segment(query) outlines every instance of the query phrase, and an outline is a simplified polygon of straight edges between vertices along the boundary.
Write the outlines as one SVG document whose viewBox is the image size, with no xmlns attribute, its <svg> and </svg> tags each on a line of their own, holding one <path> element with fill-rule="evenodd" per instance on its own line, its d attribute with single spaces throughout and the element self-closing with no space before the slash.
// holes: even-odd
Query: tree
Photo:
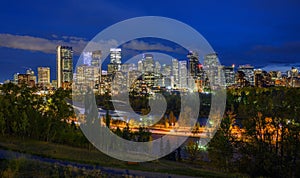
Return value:
<svg viewBox="0 0 300 178">
<path fill-rule="evenodd" d="M 169 121 L 172 126 L 174 126 L 177 121 L 177 120 L 172 110 L 169 115 Z"/>
<path fill-rule="evenodd" d="M 220 126 L 213 138 L 209 143 L 208 148 L 209 156 L 212 161 L 215 165 L 215 166 L 225 170 L 225 171 L 229 171 L 229 167 L 230 169 L 232 165 L 233 156 L 234 146 L 233 147 L 235 141 L 233 136 L 232 135 L 232 127 L 235 123 L 235 116 L 237 116 L 233 114 L 233 112 L 228 111 L 225 117 L 223 118 Z"/>
<path fill-rule="evenodd" d="M 185 147 L 185 149 L 188 155 L 189 159 L 192 163 L 198 159 L 199 158 L 202 151 L 202 149 L 200 147 L 199 142 L 191 141 L 189 141 Z"/>
<path fill-rule="evenodd" d="M 106 114 L 106 118 L 105 116 L 106 119 L 105 124 L 106 122 L 106 127 L 109 128 L 110 128 L 111 115 L 110 117 L 109 112 L 107 109 Z"/>
<path fill-rule="evenodd" d="M 2 135 L 2 137 L 5 133 L 6 129 L 5 124 L 5 120 L 4 115 L 0 110 L 0 131 Z"/>
</svg>

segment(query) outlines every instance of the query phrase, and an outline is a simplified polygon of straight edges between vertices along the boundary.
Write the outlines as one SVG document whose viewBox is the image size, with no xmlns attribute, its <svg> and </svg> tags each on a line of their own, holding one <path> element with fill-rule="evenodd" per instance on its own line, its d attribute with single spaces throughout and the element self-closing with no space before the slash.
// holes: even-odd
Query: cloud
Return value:
<svg viewBox="0 0 300 178">
<path fill-rule="evenodd" d="M 75 53 L 76 54 L 80 54 L 82 50 L 83 50 L 87 43 L 87 42 L 84 38 L 76 37 L 63 36 L 62 39 L 58 39 L 59 37 L 58 36 L 53 34 L 52 37 L 56 39 L 52 40 L 44 38 L 36 37 L 25 35 L 2 34 L 0 34 L 0 35 L 0 47 L 5 47 L 9 48 L 18 49 L 48 53 L 53 54 L 56 52 L 56 46 L 61 45 L 72 46 Z"/>
<path fill-rule="evenodd" d="M 280 45 L 257 45 L 253 47 L 252 52 L 261 53 L 265 53 L 282 54 L 299 54 L 300 52 L 300 41 L 289 41 L 291 42 L 287 42 Z"/>
<path fill-rule="evenodd" d="M 85 49 L 88 51 L 98 50 L 102 50 L 104 56 L 110 49 L 118 46 L 123 43 L 114 39 L 106 40 L 100 40 L 88 41 L 84 38 L 72 36 L 60 36 L 53 34 L 51 35 L 52 39 L 37 37 L 26 35 L 2 34 L 0 34 L 0 47 L 4 47 L 9 48 L 27 50 L 32 51 L 36 51 L 45 53 L 54 54 L 56 53 L 56 47 L 59 45 L 71 46 L 73 49 L 75 54 L 79 55 Z M 133 40 L 120 46 L 128 50 L 139 52 L 137 51 L 155 51 L 153 50 L 167 52 L 181 53 L 185 54 L 187 52 L 183 48 L 177 47 L 173 48 L 157 42 L 155 43 L 151 43 L 135 40 Z"/>
<path fill-rule="evenodd" d="M 155 43 L 153 44 L 147 43 L 143 41 L 135 40 L 130 41 L 130 42 L 123 45 L 124 48 L 133 50 L 146 51 L 154 50 L 170 52 L 176 52 L 176 49 L 174 49 L 168 46 L 166 46 L 160 43 Z"/>
<path fill-rule="evenodd" d="M 278 71 L 285 72 L 289 70 L 293 67 L 295 67 L 299 69 L 300 67 L 300 63 L 289 63 L 283 64 L 284 63 L 280 64 L 269 64 L 263 67 L 262 66 L 262 70 L 271 71 Z"/>
<path fill-rule="evenodd" d="M 58 36 L 54 34 L 50 35 L 54 38 L 58 38 Z"/>
</svg>

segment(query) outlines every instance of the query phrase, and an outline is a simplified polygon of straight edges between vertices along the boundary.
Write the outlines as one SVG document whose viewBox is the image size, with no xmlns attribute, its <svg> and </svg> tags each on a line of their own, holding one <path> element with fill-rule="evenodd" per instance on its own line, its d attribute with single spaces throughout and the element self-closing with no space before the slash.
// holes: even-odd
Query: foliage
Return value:
<svg viewBox="0 0 300 178">
<path fill-rule="evenodd" d="M 185 147 L 185 149 L 188 155 L 189 159 L 192 163 L 198 159 L 199 159 L 201 154 L 204 150 L 204 148 L 201 148 L 200 142 L 190 141 L 189 141 Z"/>
<path fill-rule="evenodd" d="M 236 120 L 240 121 L 240 139 L 233 139 L 236 135 L 231 132 L 227 132 L 234 124 L 227 120 L 231 117 L 225 116 L 220 128 L 210 143 L 210 158 L 218 167 L 222 169 L 222 164 L 228 168 L 224 169 L 228 171 L 236 168 L 240 172 L 249 174 L 250 176 L 257 177 L 261 176 L 268 177 L 300 177 L 298 169 L 300 161 L 299 157 L 300 143 L 300 90 L 297 88 L 272 87 L 270 88 L 252 88 L 232 89 L 228 91 L 227 104 L 227 110 L 233 111 L 236 116 Z"/>
<path fill-rule="evenodd" d="M 45 141 L 61 143 L 79 146 L 86 146 L 88 143 L 81 131 L 75 126 L 67 123 L 67 120 L 75 116 L 73 109 L 70 104 L 66 102 L 66 98 L 70 98 L 71 91 L 59 89 L 53 94 L 43 96 L 36 94 L 36 89 L 23 86 L 20 87 L 11 83 L 1 85 L 2 94 L 0 96 L 0 133 L 3 135 L 13 135 L 25 138 L 26 137 Z"/>
</svg>

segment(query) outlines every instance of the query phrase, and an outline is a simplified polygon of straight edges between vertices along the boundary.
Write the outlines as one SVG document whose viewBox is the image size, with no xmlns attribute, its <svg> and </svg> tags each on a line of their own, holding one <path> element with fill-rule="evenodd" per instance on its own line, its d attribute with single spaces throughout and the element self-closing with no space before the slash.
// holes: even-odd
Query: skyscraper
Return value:
<svg viewBox="0 0 300 178">
<path fill-rule="evenodd" d="M 138 62 L 138 70 L 139 72 L 143 72 L 143 62 L 144 61 L 140 60 Z"/>
<path fill-rule="evenodd" d="M 147 72 L 154 72 L 154 62 L 153 55 L 151 54 L 144 54 L 143 57 L 143 61 L 144 71 Z"/>
<path fill-rule="evenodd" d="M 42 86 L 45 86 L 50 85 L 50 68 L 48 67 L 38 67 L 38 84 Z"/>
<path fill-rule="evenodd" d="M 176 59 L 172 59 L 172 70 L 173 82 L 173 86 L 171 87 L 178 87 L 179 83 L 179 76 L 178 78 L 179 72 L 178 60 Z"/>
<path fill-rule="evenodd" d="M 91 65 L 95 67 L 98 67 L 100 70 L 101 72 L 101 62 L 102 62 L 101 60 L 102 54 L 101 50 L 96 50 L 98 51 L 93 51 L 92 54 L 92 58 Z"/>
<path fill-rule="evenodd" d="M 187 86 L 187 61 L 179 61 L 179 82 L 180 88 L 186 88 Z"/>
<path fill-rule="evenodd" d="M 205 71 L 207 74 L 208 79 L 210 84 L 210 86 L 217 86 L 221 84 L 221 80 L 220 76 L 221 76 L 219 72 L 220 72 L 220 64 L 219 62 L 217 53 L 210 53 L 212 54 L 207 54 L 204 58 L 204 67 Z"/>
<path fill-rule="evenodd" d="M 155 71 L 154 72 L 158 74 L 160 74 L 161 70 L 161 65 L 159 61 L 156 61 L 155 64 Z"/>
<path fill-rule="evenodd" d="M 86 64 L 90 66 L 91 64 L 92 56 L 92 52 L 88 52 L 84 51 L 83 53 L 82 51 L 83 60 L 83 64 Z"/>
<path fill-rule="evenodd" d="M 252 87 L 254 84 L 254 67 L 250 65 L 240 65 L 238 69 L 238 71 L 240 71 L 244 73 L 245 77 L 245 78 L 250 84 Z"/>
<path fill-rule="evenodd" d="M 57 49 L 57 57 L 56 55 L 57 63 L 57 88 L 64 87 L 64 84 L 69 83 L 69 85 L 72 81 L 73 77 L 73 54 L 72 47 L 66 46 L 57 46 L 56 51 Z"/>
<path fill-rule="evenodd" d="M 198 66 L 199 62 L 199 58 L 197 53 L 192 51 L 190 51 L 187 56 L 189 59 L 189 75 L 191 76 L 195 79 L 196 79 L 199 72 L 199 68 Z"/>
<path fill-rule="evenodd" d="M 110 51 L 110 63 L 108 65 L 108 73 L 111 74 L 112 74 L 120 70 L 121 68 L 121 49 L 119 48 L 111 48 Z"/>
<path fill-rule="evenodd" d="M 96 89 L 97 84 L 99 84 L 99 71 L 98 67 L 92 66 L 86 65 L 88 64 L 85 64 L 77 66 L 76 71 L 76 77 L 74 77 L 74 83 L 75 81 L 77 85 L 82 85 L 88 87 L 92 89 Z"/>
<path fill-rule="evenodd" d="M 234 65 L 230 66 L 224 66 L 223 68 L 225 76 L 225 81 L 227 86 L 230 86 L 234 84 L 235 82 L 235 78 Z"/>
<path fill-rule="evenodd" d="M 91 66 L 93 66 L 97 72 L 97 73 L 93 75 L 96 76 L 97 80 L 96 81 L 95 86 L 97 86 L 99 90 L 99 86 L 102 79 L 101 79 L 102 63 L 101 59 L 102 57 L 102 51 L 100 50 L 96 50 L 98 51 L 93 51 L 92 53 L 92 57 Z"/>
<path fill-rule="evenodd" d="M 162 78 L 163 76 L 162 80 L 163 78 L 162 83 L 162 85 L 166 87 L 172 87 L 171 84 L 171 79 L 172 67 L 169 65 L 163 64 L 162 67 Z"/>
</svg>

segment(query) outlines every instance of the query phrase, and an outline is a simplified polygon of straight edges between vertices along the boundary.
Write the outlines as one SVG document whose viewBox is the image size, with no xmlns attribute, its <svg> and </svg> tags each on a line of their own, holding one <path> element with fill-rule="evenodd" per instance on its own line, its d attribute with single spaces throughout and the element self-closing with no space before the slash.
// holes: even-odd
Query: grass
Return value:
<svg viewBox="0 0 300 178">
<path fill-rule="evenodd" d="M 0 138 L 0 147 L 11 150 L 40 156 L 62 160 L 66 160 L 75 162 L 95 165 L 99 165 L 105 167 L 110 167 L 126 169 L 135 170 L 154 172 L 158 172 L 181 175 L 208 177 L 242 177 L 242 176 L 234 174 L 229 175 L 224 173 L 211 170 L 203 169 L 201 165 L 197 164 L 191 164 L 187 162 L 177 162 L 161 159 L 157 161 L 147 162 L 136 164 L 131 165 L 126 162 L 122 161 L 112 158 L 93 148 L 91 150 L 63 145 L 45 142 L 35 140 L 18 138 L 10 136 L 1 137 Z"/>
<path fill-rule="evenodd" d="M 24 158 L 17 158 L 19 159 L 7 160 L 0 160 L 0 176 L 4 178 L 19 177 L 25 178 L 28 177 L 45 177 L 43 178 L 52 177 L 72 177 L 76 178 L 91 177 L 109 177 L 110 175 L 104 173 L 99 170 L 86 170 L 75 167 L 69 166 L 62 166 L 60 165 L 47 163 L 35 160 L 28 160 Z"/>
</svg>

